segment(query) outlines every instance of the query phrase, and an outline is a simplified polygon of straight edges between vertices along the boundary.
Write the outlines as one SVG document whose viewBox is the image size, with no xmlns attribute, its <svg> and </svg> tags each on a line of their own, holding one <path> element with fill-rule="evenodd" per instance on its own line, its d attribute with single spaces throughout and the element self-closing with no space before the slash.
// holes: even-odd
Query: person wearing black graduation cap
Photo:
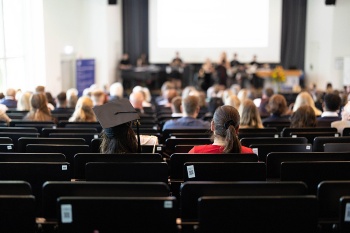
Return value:
<svg viewBox="0 0 350 233">
<path fill-rule="evenodd" d="M 136 120 L 140 119 L 139 115 L 127 99 L 120 99 L 118 100 L 112 101 L 100 106 L 97 106 L 93 108 L 95 114 L 98 120 L 103 128 L 102 135 L 102 142 L 100 148 L 100 152 L 105 154 L 122 153 L 132 153 L 141 152 L 140 141 L 139 135 L 136 136 L 131 126 L 132 122 Z"/>
</svg>

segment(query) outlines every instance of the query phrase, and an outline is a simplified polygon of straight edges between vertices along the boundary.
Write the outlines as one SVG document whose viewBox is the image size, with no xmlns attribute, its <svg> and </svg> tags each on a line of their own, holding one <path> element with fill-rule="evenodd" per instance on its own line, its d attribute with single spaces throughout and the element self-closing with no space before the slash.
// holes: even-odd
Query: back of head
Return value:
<svg viewBox="0 0 350 233">
<path fill-rule="evenodd" d="M 74 112 L 69 120 L 71 122 L 96 122 L 96 118 L 94 113 L 92 109 L 93 107 L 93 102 L 90 97 L 86 96 L 83 96 L 79 98 L 75 107 L 75 111 Z"/>
<path fill-rule="evenodd" d="M 31 105 L 31 108 L 34 110 L 46 111 L 48 109 L 47 104 L 48 103 L 47 100 L 46 95 L 43 93 L 34 93 L 31 97 L 30 101 Z"/>
<path fill-rule="evenodd" d="M 241 153 L 241 145 L 237 133 L 239 127 L 240 121 L 240 116 L 238 110 L 231 106 L 225 105 L 217 108 L 215 112 L 213 117 L 214 131 L 214 137 L 218 136 L 224 139 L 225 144 L 224 149 L 224 153 Z"/>
<path fill-rule="evenodd" d="M 263 92 L 265 96 L 269 98 L 274 94 L 274 90 L 271 88 L 267 88 L 263 90 L 265 91 Z"/>
<path fill-rule="evenodd" d="M 269 100 L 269 102 L 267 106 L 268 111 L 273 114 L 279 116 L 283 115 L 287 110 L 287 104 L 286 100 L 284 96 L 280 94 L 274 94 Z"/>
<path fill-rule="evenodd" d="M 66 91 L 67 101 L 67 107 L 70 108 L 75 108 L 78 98 L 78 90 L 74 88 L 71 88 Z"/>
<path fill-rule="evenodd" d="M 104 104 L 105 100 L 105 94 L 102 90 L 98 89 L 92 92 L 91 93 L 91 100 L 93 101 L 93 105 L 96 106 L 98 106 Z"/>
<path fill-rule="evenodd" d="M 135 109 L 143 109 L 142 104 L 144 100 L 144 94 L 140 91 L 136 91 L 138 92 L 132 92 L 129 97 L 129 100 L 132 105 Z"/>
<path fill-rule="evenodd" d="M 339 110 L 341 103 L 341 99 L 339 95 L 331 93 L 329 93 L 324 96 L 324 106 L 326 111 L 330 111 L 334 112 L 338 110 Z"/>
<path fill-rule="evenodd" d="M 185 114 L 191 116 L 195 114 L 197 113 L 195 112 L 199 110 L 199 97 L 197 96 L 188 96 L 182 100 L 182 104 L 183 108 Z"/>
<path fill-rule="evenodd" d="M 44 93 L 45 91 L 45 86 L 42 86 L 40 85 L 35 88 L 35 92 L 37 92 Z"/>
<path fill-rule="evenodd" d="M 315 106 L 314 102 L 311 96 L 308 92 L 304 91 L 304 92 L 299 93 L 297 97 L 296 98 L 293 108 L 293 111 L 295 111 L 300 107 L 306 105 L 311 106 Z"/>
<path fill-rule="evenodd" d="M 173 98 L 171 104 L 171 108 L 173 113 L 181 113 L 181 108 L 182 98 L 180 96 L 176 96 L 178 97 Z"/>
<path fill-rule="evenodd" d="M 32 93 L 28 92 L 23 92 L 25 93 L 22 93 L 19 97 L 17 105 L 17 110 L 24 111 L 29 111 L 31 107 L 30 100 Z"/>
<path fill-rule="evenodd" d="M 9 96 L 15 98 L 16 94 L 16 90 L 12 88 L 10 88 L 6 90 L 6 96 Z"/>
<path fill-rule="evenodd" d="M 236 108 L 237 110 L 240 106 L 241 102 L 237 96 L 235 95 L 230 95 L 232 96 L 227 96 L 229 97 L 225 98 L 224 104 L 226 105 L 230 105 Z"/>
<path fill-rule="evenodd" d="M 60 92 L 57 96 L 57 98 L 56 96 L 59 106 L 61 107 L 66 105 L 67 97 L 66 92 Z"/>
<path fill-rule="evenodd" d="M 314 110 L 311 106 L 305 105 L 300 107 L 292 114 L 291 118 L 291 122 L 290 127 L 293 128 L 313 127 L 315 127 L 317 122 L 316 119 L 316 115 Z"/>
<path fill-rule="evenodd" d="M 249 99 L 245 99 L 241 105 L 240 110 L 241 120 L 240 124 L 246 126 L 254 128 L 261 128 L 263 127 L 261 119 L 258 108 L 256 106 L 252 100 Z"/>
<path fill-rule="evenodd" d="M 222 98 L 217 97 L 213 97 L 211 98 L 210 99 L 208 105 L 208 111 L 213 114 L 214 114 L 214 113 L 218 107 L 222 106 L 223 105 L 224 105 Z"/>
<path fill-rule="evenodd" d="M 124 91 L 123 86 L 120 82 L 116 82 L 111 85 L 109 90 L 110 96 L 121 98 L 123 98 Z"/>
</svg>

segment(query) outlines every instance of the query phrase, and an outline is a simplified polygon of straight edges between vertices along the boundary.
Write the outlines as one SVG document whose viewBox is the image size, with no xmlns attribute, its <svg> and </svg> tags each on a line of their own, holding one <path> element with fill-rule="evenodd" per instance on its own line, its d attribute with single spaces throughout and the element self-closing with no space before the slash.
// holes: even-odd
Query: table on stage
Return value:
<svg viewBox="0 0 350 233">
<path fill-rule="evenodd" d="M 151 83 L 155 82 L 155 86 L 158 87 L 159 85 L 158 80 L 159 82 L 159 73 L 161 69 L 160 67 L 152 65 L 148 66 L 140 67 L 137 67 L 125 70 L 121 70 L 121 77 L 123 81 L 124 88 L 132 88 L 137 85 L 141 85 L 146 87 L 150 85 Z"/>
<path fill-rule="evenodd" d="M 295 88 L 299 87 L 299 81 L 301 74 L 302 76 L 302 71 L 300 70 L 284 70 L 284 73 L 286 77 L 286 80 L 283 84 L 283 89 L 290 89 L 290 91 L 294 90 Z M 270 85 L 271 85 L 271 81 L 272 79 L 271 77 L 273 70 L 267 70 L 263 69 L 259 70 L 259 68 L 255 73 L 257 77 L 265 79 L 265 85 L 263 86 Z"/>
</svg>

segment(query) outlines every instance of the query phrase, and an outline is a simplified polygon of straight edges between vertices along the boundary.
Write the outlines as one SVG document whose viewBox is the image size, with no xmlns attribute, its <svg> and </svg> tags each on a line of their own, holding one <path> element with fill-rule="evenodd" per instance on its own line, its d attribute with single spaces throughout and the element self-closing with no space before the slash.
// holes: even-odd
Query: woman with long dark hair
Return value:
<svg viewBox="0 0 350 233">
<path fill-rule="evenodd" d="M 228 105 L 224 105 L 217 108 L 214 114 L 213 119 L 211 123 L 211 129 L 213 132 L 213 144 L 207 145 L 196 146 L 191 149 L 189 153 L 253 153 L 252 149 L 241 145 L 238 136 L 238 132 L 240 121 L 240 116 L 237 110 L 233 107 Z"/>
</svg>

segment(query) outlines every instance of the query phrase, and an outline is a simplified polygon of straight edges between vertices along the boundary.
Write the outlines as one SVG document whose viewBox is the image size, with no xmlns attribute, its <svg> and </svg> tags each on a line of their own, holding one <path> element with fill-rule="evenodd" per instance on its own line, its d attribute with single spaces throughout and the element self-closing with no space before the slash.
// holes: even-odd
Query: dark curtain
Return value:
<svg viewBox="0 0 350 233">
<path fill-rule="evenodd" d="M 282 66 L 287 69 L 291 68 L 304 69 L 305 51 L 306 22 L 306 14 L 307 0 L 283 0 L 282 18 L 282 22 L 281 61 Z"/>
<path fill-rule="evenodd" d="M 148 56 L 149 49 L 148 40 L 149 36 L 148 23 L 148 0 L 124 0 L 122 3 L 123 39 L 123 52 L 129 54 L 131 63 L 136 66 L 136 61 L 139 56 L 144 53 Z"/>
</svg>

